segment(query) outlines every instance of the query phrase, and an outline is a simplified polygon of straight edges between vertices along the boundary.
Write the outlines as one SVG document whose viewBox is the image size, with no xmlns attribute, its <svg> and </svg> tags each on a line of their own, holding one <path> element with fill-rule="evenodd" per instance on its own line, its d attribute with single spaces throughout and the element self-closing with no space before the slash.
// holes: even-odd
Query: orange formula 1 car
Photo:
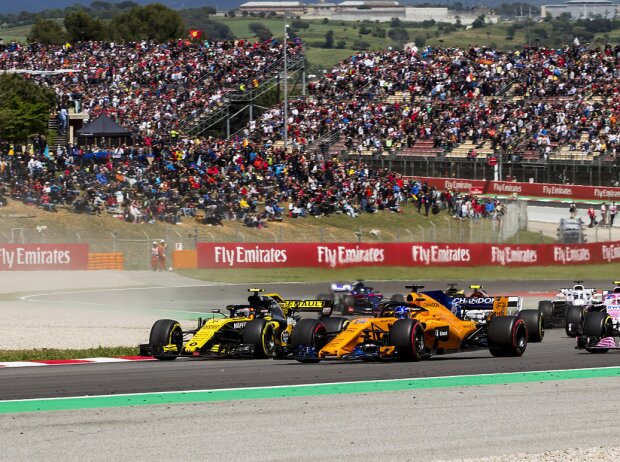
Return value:
<svg viewBox="0 0 620 462">
<path fill-rule="evenodd" d="M 318 362 L 323 359 L 378 359 L 393 358 L 414 361 L 440 354 L 488 349 L 493 356 L 521 356 L 527 347 L 528 335 L 525 321 L 516 316 L 509 316 L 499 312 L 491 312 L 484 321 L 462 320 L 434 299 L 422 293 L 417 293 L 418 286 L 407 286 L 414 291 L 408 295 L 406 302 L 390 301 L 383 303 L 379 317 L 364 317 L 351 320 L 342 330 L 332 331 L 319 319 L 302 319 L 297 325 L 291 339 L 294 358 L 301 362 Z"/>
</svg>

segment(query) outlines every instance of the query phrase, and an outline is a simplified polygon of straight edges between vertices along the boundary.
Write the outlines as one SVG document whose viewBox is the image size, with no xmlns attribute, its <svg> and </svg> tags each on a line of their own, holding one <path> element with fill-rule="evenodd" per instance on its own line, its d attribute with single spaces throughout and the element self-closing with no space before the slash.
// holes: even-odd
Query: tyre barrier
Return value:
<svg viewBox="0 0 620 462">
<path fill-rule="evenodd" d="M 88 270 L 124 270 L 124 258 L 123 253 L 118 252 L 114 253 L 88 253 Z"/>
</svg>

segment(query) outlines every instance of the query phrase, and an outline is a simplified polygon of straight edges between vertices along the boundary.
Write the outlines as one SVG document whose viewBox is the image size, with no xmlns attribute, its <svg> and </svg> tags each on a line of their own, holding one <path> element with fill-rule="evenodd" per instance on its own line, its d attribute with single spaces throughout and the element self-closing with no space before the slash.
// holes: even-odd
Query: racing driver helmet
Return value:
<svg viewBox="0 0 620 462">
<path fill-rule="evenodd" d="M 406 306 L 400 306 L 394 307 L 394 317 L 398 318 L 399 319 L 404 319 L 407 317 L 408 309 Z"/>
</svg>

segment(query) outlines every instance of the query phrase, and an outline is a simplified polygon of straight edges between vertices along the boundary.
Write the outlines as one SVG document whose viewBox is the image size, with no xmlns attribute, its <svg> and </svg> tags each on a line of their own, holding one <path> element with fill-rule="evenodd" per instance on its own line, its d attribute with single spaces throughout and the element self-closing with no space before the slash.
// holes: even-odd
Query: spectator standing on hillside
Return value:
<svg viewBox="0 0 620 462">
<path fill-rule="evenodd" d="M 609 226 L 612 227 L 614 222 L 615 217 L 617 213 L 617 206 L 614 200 L 612 202 L 609 208 L 609 218 L 610 216 Z"/>
<path fill-rule="evenodd" d="M 601 217 L 600 226 L 602 227 L 607 226 L 607 207 L 606 202 L 603 202 L 600 209 Z"/>
<path fill-rule="evenodd" d="M 572 201 L 569 207 L 570 217 L 572 219 L 576 218 L 577 210 L 577 208 L 575 203 L 576 202 Z"/>
<path fill-rule="evenodd" d="M 151 252 L 151 267 L 153 271 L 157 271 L 158 267 L 159 255 L 159 248 L 158 244 L 155 240 L 152 245 Z"/>
<path fill-rule="evenodd" d="M 158 248 L 158 264 L 157 269 L 160 271 L 164 271 L 166 268 L 166 245 L 164 240 L 161 240 L 159 245 Z"/>
<path fill-rule="evenodd" d="M 589 226 L 590 228 L 594 227 L 595 223 L 595 211 L 593 207 L 591 206 L 590 206 L 587 213 L 590 220 Z"/>
</svg>

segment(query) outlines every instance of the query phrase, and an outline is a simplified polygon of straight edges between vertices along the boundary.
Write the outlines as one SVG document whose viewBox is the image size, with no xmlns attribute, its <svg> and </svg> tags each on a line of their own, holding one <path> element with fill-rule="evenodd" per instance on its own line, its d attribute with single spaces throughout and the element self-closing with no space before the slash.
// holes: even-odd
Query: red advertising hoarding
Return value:
<svg viewBox="0 0 620 462">
<path fill-rule="evenodd" d="M 562 198 L 580 200 L 620 200 L 620 187 L 608 187 L 573 185 L 515 182 L 445 178 L 423 177 L 414 177 L 422 182 L 426 182 L 440 190 L 449 190 L 475 194 L 509 195 L 557 198 Z"/>
<path fill-rule="evenodd" d="M 198 243 L 198 268 L 284 268 L 293 267 L 342 268 L 358 266 L 440 266 L 453 267 L 482 266 L 535 266 L 609 263 L 620 262 L 620 242 L 606 242 L 608 243 L 568 244 L 502 245 L 478 243 L 473 244 L 407 243 L 299 243 L 277 244 L 253 243 Z"/>
<path fill-rule="evenodd" d="M 84 270 L 88 268 L 88 254 L 89 248 L 88 244 L 0 244 L 0 271 L 21 271 L 44 270 Z"/>
</svg>

